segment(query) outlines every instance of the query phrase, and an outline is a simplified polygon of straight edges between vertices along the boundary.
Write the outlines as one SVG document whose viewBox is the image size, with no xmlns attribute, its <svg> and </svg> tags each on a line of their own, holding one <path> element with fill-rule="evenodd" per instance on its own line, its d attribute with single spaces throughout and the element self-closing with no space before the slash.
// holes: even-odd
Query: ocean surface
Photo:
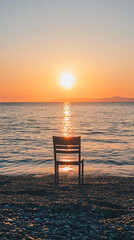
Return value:
<svg viewBox="0 0 134 240">
<path fill-rule="evenodd" d="M 4 174 L 8 175 L 15 174 L 44 174 L 53 172 L 53 152 L 52 137 L 53 135 L 62 136 L 81 136 L 82 140 L 82 156 L 85 160 L 85 172 L 88 173 L 97 175 L 106 174 L 122 176 L 134 176 L 134 103 L 0 103 L 0 174 Z M 76 170 L 71 166 L 69 167 L 62 167 L 60 171 L 72 172 Z"/>
</svg>

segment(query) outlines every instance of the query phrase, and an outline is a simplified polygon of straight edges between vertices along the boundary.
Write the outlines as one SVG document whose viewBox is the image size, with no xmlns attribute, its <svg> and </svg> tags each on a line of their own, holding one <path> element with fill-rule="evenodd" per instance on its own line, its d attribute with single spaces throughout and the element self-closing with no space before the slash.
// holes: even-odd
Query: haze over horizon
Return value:
<svg viewBox="0 0 134 240">
<path fill-rule="evenodd" d="M 113 96 L 122 96 L 128 98 L 134 98 L 134 70 L 133 66 L 134 60 L 134 5 L 134 1 L 130 0 L 106 1 L 92 0 L 73 0 L 39 1 L 32 0 L 26 1 L 8 0 L 0 2 L 0 53 L 0 102 L 41 102 L 52 101 L 52 99 L 59 99 L 84 98 L 91 98 L 96 99 L 105 98 Z M 70 72 L 74 77 L 74 85 L 67 89 L 59 83 L 60 75 L 66 71 Z"/>
<path fill-rule="evenodd" d="M 96 102 L 100 103 L 102 102 L 106 103 L 111 102 L 111 103 L 113 102 L 117 103 L 122 102 L 126 103 L 129 102 L 134 102 L 134 98 L 127 98 L 118 96 L 114 96 L 112 97 L 100 98 L 96 98 L 80 97 L 73 98 L 57 99 L 52 99 L 49 101 L 42 101 L 44 102 L 39 101 L 35 102 L 36 101 L 11 101 L 11 103 L 48 103 L 65 102 L 63 103 L 68 102 L 72 103 L 75 102 L 84 102 L 82 103 L 87 102 L 92 103 Z M 0 103 L 10 103 L 7 101 L 0 101 Z"/>
<path fill-rule="evenodd" d="M 96 98 L 80 97 L 75 98 L 61 99 L 56 99 L 50 102 L 68 102 L 66 101 L 71 102 L 134 102 L 134 98 L 127 98 L 118 96 L 114 96 L 112 97 L 100 98 Z"/>
</svg>

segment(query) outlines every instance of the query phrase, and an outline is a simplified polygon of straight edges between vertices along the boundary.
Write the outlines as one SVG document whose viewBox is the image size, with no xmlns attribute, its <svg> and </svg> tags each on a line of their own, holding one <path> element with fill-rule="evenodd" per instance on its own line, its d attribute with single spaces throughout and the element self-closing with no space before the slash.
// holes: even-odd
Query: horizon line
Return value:
<svg viewBox="0 0 134 240">
<path fill-rule="evenodd" d="M 80 97 L 70 98 L 62 99 L 58 99 L 43 101 L 0 101 L 0 103 L 61 103 L 65 102 L 76 103 L 85 103 L 83 102 L 88 103 L 115 103 L 115 102 L 119 103 L 122 102 L 120 103 L 134 102 L 134 98 L 122 97 L 118 96 L 114 96 L 112 97 L 96 98 Z"/>
</svg>

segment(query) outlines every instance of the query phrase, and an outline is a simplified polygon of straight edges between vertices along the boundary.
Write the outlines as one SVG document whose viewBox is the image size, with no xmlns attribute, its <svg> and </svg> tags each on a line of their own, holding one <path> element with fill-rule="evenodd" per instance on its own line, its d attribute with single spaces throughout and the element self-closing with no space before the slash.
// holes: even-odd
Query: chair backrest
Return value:
<svg viewBox="0 0 134 240">
<path fill-rule="evenodd" d="M 81 138 L 80 136 L 76 137 L 61 137 L 53 136 L 53 140 L 54 152 L 54 157 L 56 162 L 56 155 L 57 153 L 64 154 L 78 154 L 79 162 L 81 159 Z"/>
</svg>

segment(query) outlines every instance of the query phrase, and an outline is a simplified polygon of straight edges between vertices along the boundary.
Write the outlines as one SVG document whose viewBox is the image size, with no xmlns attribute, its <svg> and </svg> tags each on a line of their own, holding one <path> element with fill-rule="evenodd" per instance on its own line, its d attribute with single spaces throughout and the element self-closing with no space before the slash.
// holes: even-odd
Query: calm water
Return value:
<svg viewBox="0 0 134 240">
<path fill-rule="evenodd" d="M 53 156 L 52 135 L 67 136 L 74 136 L 81 135 L 82 139 L 82 155 L 85 160 L 85 171 L 94 174 L 109 174 L 130 176 L 134 176 L 134 103 L 75 103 L 71 104 L 65 103 L 0 103 L 0 172 L 3 174 L 26 174 L 30 173 L 35 174 L 42 174 L 48 172 L 53 172 Z M 69 168 L 62 168 L 61 171 L 68 170 L 73 172 L 71 167 Z"/>
</svg>

